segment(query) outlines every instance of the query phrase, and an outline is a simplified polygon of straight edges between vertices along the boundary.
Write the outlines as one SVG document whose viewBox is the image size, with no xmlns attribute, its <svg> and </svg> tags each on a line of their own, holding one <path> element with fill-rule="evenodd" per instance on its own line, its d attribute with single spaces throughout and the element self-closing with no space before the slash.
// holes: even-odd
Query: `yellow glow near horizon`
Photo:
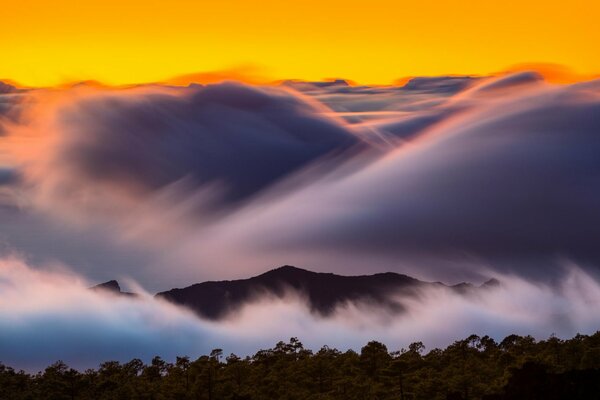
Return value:
<svg viewBox="0 0 600 400">
<path fill-rule="evenodd" d="M 550 63 L 563 64 L 581 74 L 600 73 L 600 30 L 597 25 L 600 18 L 600 3 L 595 0 L 552 1 L 524 0 L 516 4 L 467 0 L 412 1 L 386 0 L 323 0 L 281 1 L 216 0 L 206 1 L 180 0 L 120 0 L 86 1 L 64 0 L 23 0 L 3 2 L 0 29 L 0 78 L 8 78 L 26 85 L 53 85 L 71 81 L 90 79 L 116 84 L 162 81 L 177 75 L 257 65 L 262 75 L 271 79 L 296 78 L 309 80 L 340 76 L 363 83 L 388 83 L 404 76 L 454 74 L 489 74 L 520 63 Z"/>
</svg>

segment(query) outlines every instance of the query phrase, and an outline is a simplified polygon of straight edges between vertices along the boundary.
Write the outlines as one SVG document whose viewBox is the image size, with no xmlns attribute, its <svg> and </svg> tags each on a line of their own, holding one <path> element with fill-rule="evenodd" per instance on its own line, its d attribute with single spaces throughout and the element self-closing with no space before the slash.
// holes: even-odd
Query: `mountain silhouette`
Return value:
<svg viewBox="0 0 600 400">
<path fill-rule="evenodd" d="M 262 296 L 282 298 L 290 292 L 295 292 L 305 298 L 312 312 L 324 316 L 330 315 L 337 307 L 349 302 L 375 305 L 393 312 L 402 312 L 404 308 L 399 298 L 407 296 L 415 297 L 419 295 L 419 290 L 428 287 L 447 287 L 464 295 L 478 287 L 464 283 L 453 286 L 447 286 L 438 282 L 433 283 L 421 281 L 405 275 L 389 272 L 358 276 L 343 276 L 330 273 L 318 273 L 287 265 L 248 279 L 224 281 L 211 281 L 200 283 L 184 288 L 180 288 L 158 293 L 155 297 L 189 308 L 202 317 L 210 319 L 218 319 L 248 303 Z"/>
<path fill-rule="evenodd" d="M 90 290 L 105 292 L 119 295 L 130 296 L 137 296 L 137 294 L 128 292 L 123 292 L 117 280 L 111 280 L 106 282 L 90 287 Z"/>
</svg>

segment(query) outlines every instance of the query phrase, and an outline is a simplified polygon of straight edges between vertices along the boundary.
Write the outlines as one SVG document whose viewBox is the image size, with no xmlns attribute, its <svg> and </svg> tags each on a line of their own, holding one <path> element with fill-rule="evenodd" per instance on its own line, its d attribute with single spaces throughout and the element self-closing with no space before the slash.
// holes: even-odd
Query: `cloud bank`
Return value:
<svg viewBox="0 0 600 400">
<path fill-rule="evenodd" d="M 36 154 L 32 164 L 37 170 L 32 179 L 34 184 L 43 188 L 45 195 L 58 202 L 82 199 L 86 201 L 113 193 L 123 197 L 147 196 L 160 189 L 184 181 L 189 186 L 218 186 L 221 190 L 220 201 L 235 201 L 253 195 L 315 160 L 345 150 L 359 142 L 356 136 L 340 127 L 331 119 L 320 116 L 315 105 L 283 91 L 231 83 L 203 87 L 196 85 L 180 89 L 144 89 L 113 93 L 102 91 L 76 91 L 76 101 L 62 100 L 51 111 L 50 121 L 35 121 L 51 127 L 49 137 L 39 139 L 47 144 L 41 152 Z"/>
<path fill-rule="evenodd" d="M 318 270 L 360 273 L 393 270 L 428 279 L 481 279 L 494 271 L 517 273 L 537 280 L 561 277 L 563 260 L 571 260 L 597 275 L 600 258 L 594 238 L 600 235 L 598 142 L 600 98 L 597 81 L 570 85 L 549 85 L 537 73 L 521 72 L 495 78 L 446 77 L 413 79 L 401 87 L 360 87 L 337 81 L 324 84 L 288 82 L 280 87 L 260 87 L 231 83 L 179 88 L 148 86 L 124 90 L 82 87 L 32 93 L 21 122 L 4 125 L 10 132 L 0 143 L 7 170 L 20 178 L 10 183 L 12 206 L 39 230 L 78 239 L 52 258 L 67 260 L 77 251 L 75 242 L 98 237 L 99 248 L 114 248 L 122 262 L 95 268 L 96 258 L 77 270 L 100 281 L 129 275 L 156 291 L 205 279 L 244 277 L 277 265 L 292 264 Z M 0 228 L 7 242 L 21 252 L 35 254 L 39 244 L 29 243 L 16 226 Z"/>
<path fill-rule="evenodd" d="M 556 87 L 543 84 L 535 76 L 521 74 L 483 84 L 460 96 L 443 109 L 453 111 L 433 124 L 424 124 L 424 130 L 414 140 L 389 152 L 379 160 L 344 179 L 309 189 L 298 195 L 298 201 L 275 211 L 266 211 L 262 221 L 278 220 L 284 215 L 301 215 L 302 226 L 284 233 L 280 226 L 277 231 L 278 245 L 301 243 L 300 247 L 376 254 L 395 254 L 399 257 L 437 254 L 442 258 L 465 253 L 496 267 L 510 267 L 515 271 L 541 275 L 549 274 L 554 259 L 562 257 L 573 258 L 585 264 L 599 265 L 600 257 L 595 239 L 600 233 L 600 214 L 596 206 L 600 200 L 600 160 L 596 156 L 600 150 L 600 98 L 591 85 Z M 317 204 L 321 206 L 302 210 L 294 207 L 300 204 Z"/>
</svg>

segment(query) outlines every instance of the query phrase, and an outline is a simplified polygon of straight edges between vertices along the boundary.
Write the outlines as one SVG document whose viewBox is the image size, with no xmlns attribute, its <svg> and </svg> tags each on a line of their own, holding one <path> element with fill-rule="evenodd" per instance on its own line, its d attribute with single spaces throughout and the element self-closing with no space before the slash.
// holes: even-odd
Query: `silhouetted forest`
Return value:
<svg viewBox="0 0 600 400">
<path fill-rule="evenodd" d="M 305 348 L 298 339 L 277 343 L 274 348 L 259 351 L 252 356 L 241 358 L 233 354 L 225 357 L 219 348 L 193 361 L 186 357 L 178 357 L 173 364 L 156 357 L 147 365 L 137 359 L 124 363 L 113 361 L 103 362 L 97 370 L 76 371 L 60 361 L 33 375 L 0 364 L 0 396 L 1 400 L 28 399 L 69 400 L 74 399 L 265 399 L 401 399 L 446 399 L 450 400 L 469 399 L 501 400 L 506 399 L 548 400 L 559 399 L 600 399 L 600 331 L 592 335 L 578 335 L 568 341 L 553 337 L 539 342 L 528 336 L 510 335 L 499 343 L 488 337 L 471 336 L 456 342 L 444 349 L 434 349 L 426 352 L 422 342 L 413 343 L 406 349 L 390 352 L 384 344 L 373 341 L 365 345 L 359 353 L 352 351 L 341 352 L 326 346 L 315 352 Z"/>
</svg>

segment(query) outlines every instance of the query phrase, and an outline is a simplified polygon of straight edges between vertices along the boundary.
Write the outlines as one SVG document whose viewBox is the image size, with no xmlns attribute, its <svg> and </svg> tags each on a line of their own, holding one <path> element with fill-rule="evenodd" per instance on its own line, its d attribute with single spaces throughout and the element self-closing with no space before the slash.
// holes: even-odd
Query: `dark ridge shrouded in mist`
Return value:
<svg viewBox="0 0 600 400">
<path fill-rule="evenodd" d="M 291 290 L 306 300 L 312 312 L 325 316 L 333 314 L 337 308 L 343 306 L 347 303 L 366 304 L 372 307 L 379 307 L 393 313 L 400 313 L 406 309 L 399 297 L 418 297 L 421 291 L 434 287 L 447 287 L 440 283 L 423 282 L 405 275 L 390 272 L 371 275 L 355 276 L 342 276 L 330 273 L 318 273 L 291 266 L 284 266 L 248 279 L 228 281 L 214 281 L 195 284 L 181 289 L 175 289 L 158 293 L 157 297 L 191 309 L 200 316 L 212 319 L 222 318 L 261 297 L 274 298 L 284 298 Z M 475 287 L 470 284 L 464 283 L 448 287 L 459 293 L 466 293 Z M 488 286 L 494 282 L 489 280 Z"/>
</svg>

